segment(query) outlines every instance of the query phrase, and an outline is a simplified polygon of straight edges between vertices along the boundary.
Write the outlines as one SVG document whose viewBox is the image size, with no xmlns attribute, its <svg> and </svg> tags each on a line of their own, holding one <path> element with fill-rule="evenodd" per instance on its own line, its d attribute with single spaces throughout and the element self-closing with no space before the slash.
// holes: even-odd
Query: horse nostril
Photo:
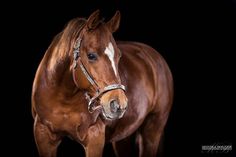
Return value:
<svg viewBox="0 0 236 157">
<path fill-rule="evenodd" d="M 112 100 L 111 102 L 110 100 L 110 106 L 111 110 L 113 113 L 118 111 L 120 108 L 120 107 L 117 101 L 116 100 Z"/>
</svg>

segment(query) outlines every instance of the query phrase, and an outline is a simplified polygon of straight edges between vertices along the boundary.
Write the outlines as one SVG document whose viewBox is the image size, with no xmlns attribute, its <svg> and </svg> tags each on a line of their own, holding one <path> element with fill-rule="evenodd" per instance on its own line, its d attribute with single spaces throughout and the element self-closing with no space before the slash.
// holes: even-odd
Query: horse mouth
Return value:
<svg viewBox="0 0 236 157">
<path fill-rule="evenodd" d="M 104 107 L 102 110 L 102 116 L 107 120 L 114 120 L 121 119 L 124 115 L 125 111 L 115 113 L 107 112 L 104 110 Z"/>
</svg>

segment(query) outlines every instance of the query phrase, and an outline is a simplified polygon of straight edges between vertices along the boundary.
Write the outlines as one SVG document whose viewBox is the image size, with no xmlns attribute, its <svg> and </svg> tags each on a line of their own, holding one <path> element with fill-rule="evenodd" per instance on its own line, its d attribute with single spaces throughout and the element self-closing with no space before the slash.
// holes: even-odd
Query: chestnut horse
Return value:
<svg viewBox="0 0 236 157">
<path fill-rule="evenodd" d="M 167 64 L 159 53 L 149 46 L 138 42 L 116 42 L 111 34 L 118 29 L 120 22 L 120 13 L 118 10 L 109 22 L 104 23 L 99 17 L 99 11 L 94 11 L 87 20 L 83 18 L 78 18 L 71 20 L 61 33 L 56 36 L 46 52 L 39 66 L 34 80 L 32 92 L 32 112 L 34 119 L 34 135 L 40 157 L 55 157 L 59 145 L 63 137 L 67 136 L 79 142 L 84 148 L 87 157 L 102 157 L 104 145 L 109 142 L 113 144 L 114 151 L 117 156 L 131 156 L 133 146 L 140 156 L 144 156 L 151 157 L 156 155 L 159 144 L 171 107 L 173 96 L 173 87 L 172 76 Z"/>
</svg>

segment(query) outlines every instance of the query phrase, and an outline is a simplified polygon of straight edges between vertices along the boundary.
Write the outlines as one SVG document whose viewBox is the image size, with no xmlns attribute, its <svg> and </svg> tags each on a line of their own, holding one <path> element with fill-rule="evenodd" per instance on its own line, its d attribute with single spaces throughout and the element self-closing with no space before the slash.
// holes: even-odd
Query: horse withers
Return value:
<svg viewBox="0 0 236 157">
<path fill-rule="evenodd" d="M 99 17 L 99 11 L 95 11 L 88 19 L 78 18 L 71 20 L 64 29 L 64 30 L 55 37 L 45 54 L 39 66 L 35 76 L 32 92 L 32 112 L 34 120 L 34 136 L 40 157 L 55 157 L 59 145 L 63 137 L 68 136 L 80 143 L 84 148 L 87 157 L 101 157 L 103 152 L 104 144 L 111 142 L 116 156 L 131 156 L 136 149 L 138 155 L 151 157 L 156 155 L 161 137 L 170 111 L 173 97 L 173 85 L 172 76 L 167 64 L 159 53 L 149 46 L 138 42 L 116 42 L 111 34 L 118 29 L 120 22 L 120 13 L 118 10 L 109 22 L 104 23 Z"/>
</svg>

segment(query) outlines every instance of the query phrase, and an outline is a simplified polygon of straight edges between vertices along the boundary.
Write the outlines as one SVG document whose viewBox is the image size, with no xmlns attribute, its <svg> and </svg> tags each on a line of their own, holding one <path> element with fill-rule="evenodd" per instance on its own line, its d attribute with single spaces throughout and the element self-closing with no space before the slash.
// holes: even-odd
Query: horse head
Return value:
<svg viewBox="0 0 236 157">
<path fill-rule="evenodd" d="M 72 66 L 73 72 L 73 77 L 74 81 L 78 88 L 85 90 L 87 97 L 89 101 L 88 106 L 89 111 L 92 112 L 97 109 L 101 109 L 103 116 L 107 119 L 111 120 L 121 118 L 124 114 L 127 108 L 128 102 L 127 98 L 125 94 L 125 86 L 121 84 L 121 81 L 118 70 L 118 66 L 121 55 L 121 53 L 117 46 L 112 34 L 114 32 L 118 29 L 120 21 L 120 13 L 118 10 L 115 14 L 111 19 L 111 20 L 105 23 L 99 18 L 99 12 L 98 10 L 93 13 L 90 16 L 85 22 L 80 31 L 74 43 L 73 56 L 73 62 Z"/>
</svg>

